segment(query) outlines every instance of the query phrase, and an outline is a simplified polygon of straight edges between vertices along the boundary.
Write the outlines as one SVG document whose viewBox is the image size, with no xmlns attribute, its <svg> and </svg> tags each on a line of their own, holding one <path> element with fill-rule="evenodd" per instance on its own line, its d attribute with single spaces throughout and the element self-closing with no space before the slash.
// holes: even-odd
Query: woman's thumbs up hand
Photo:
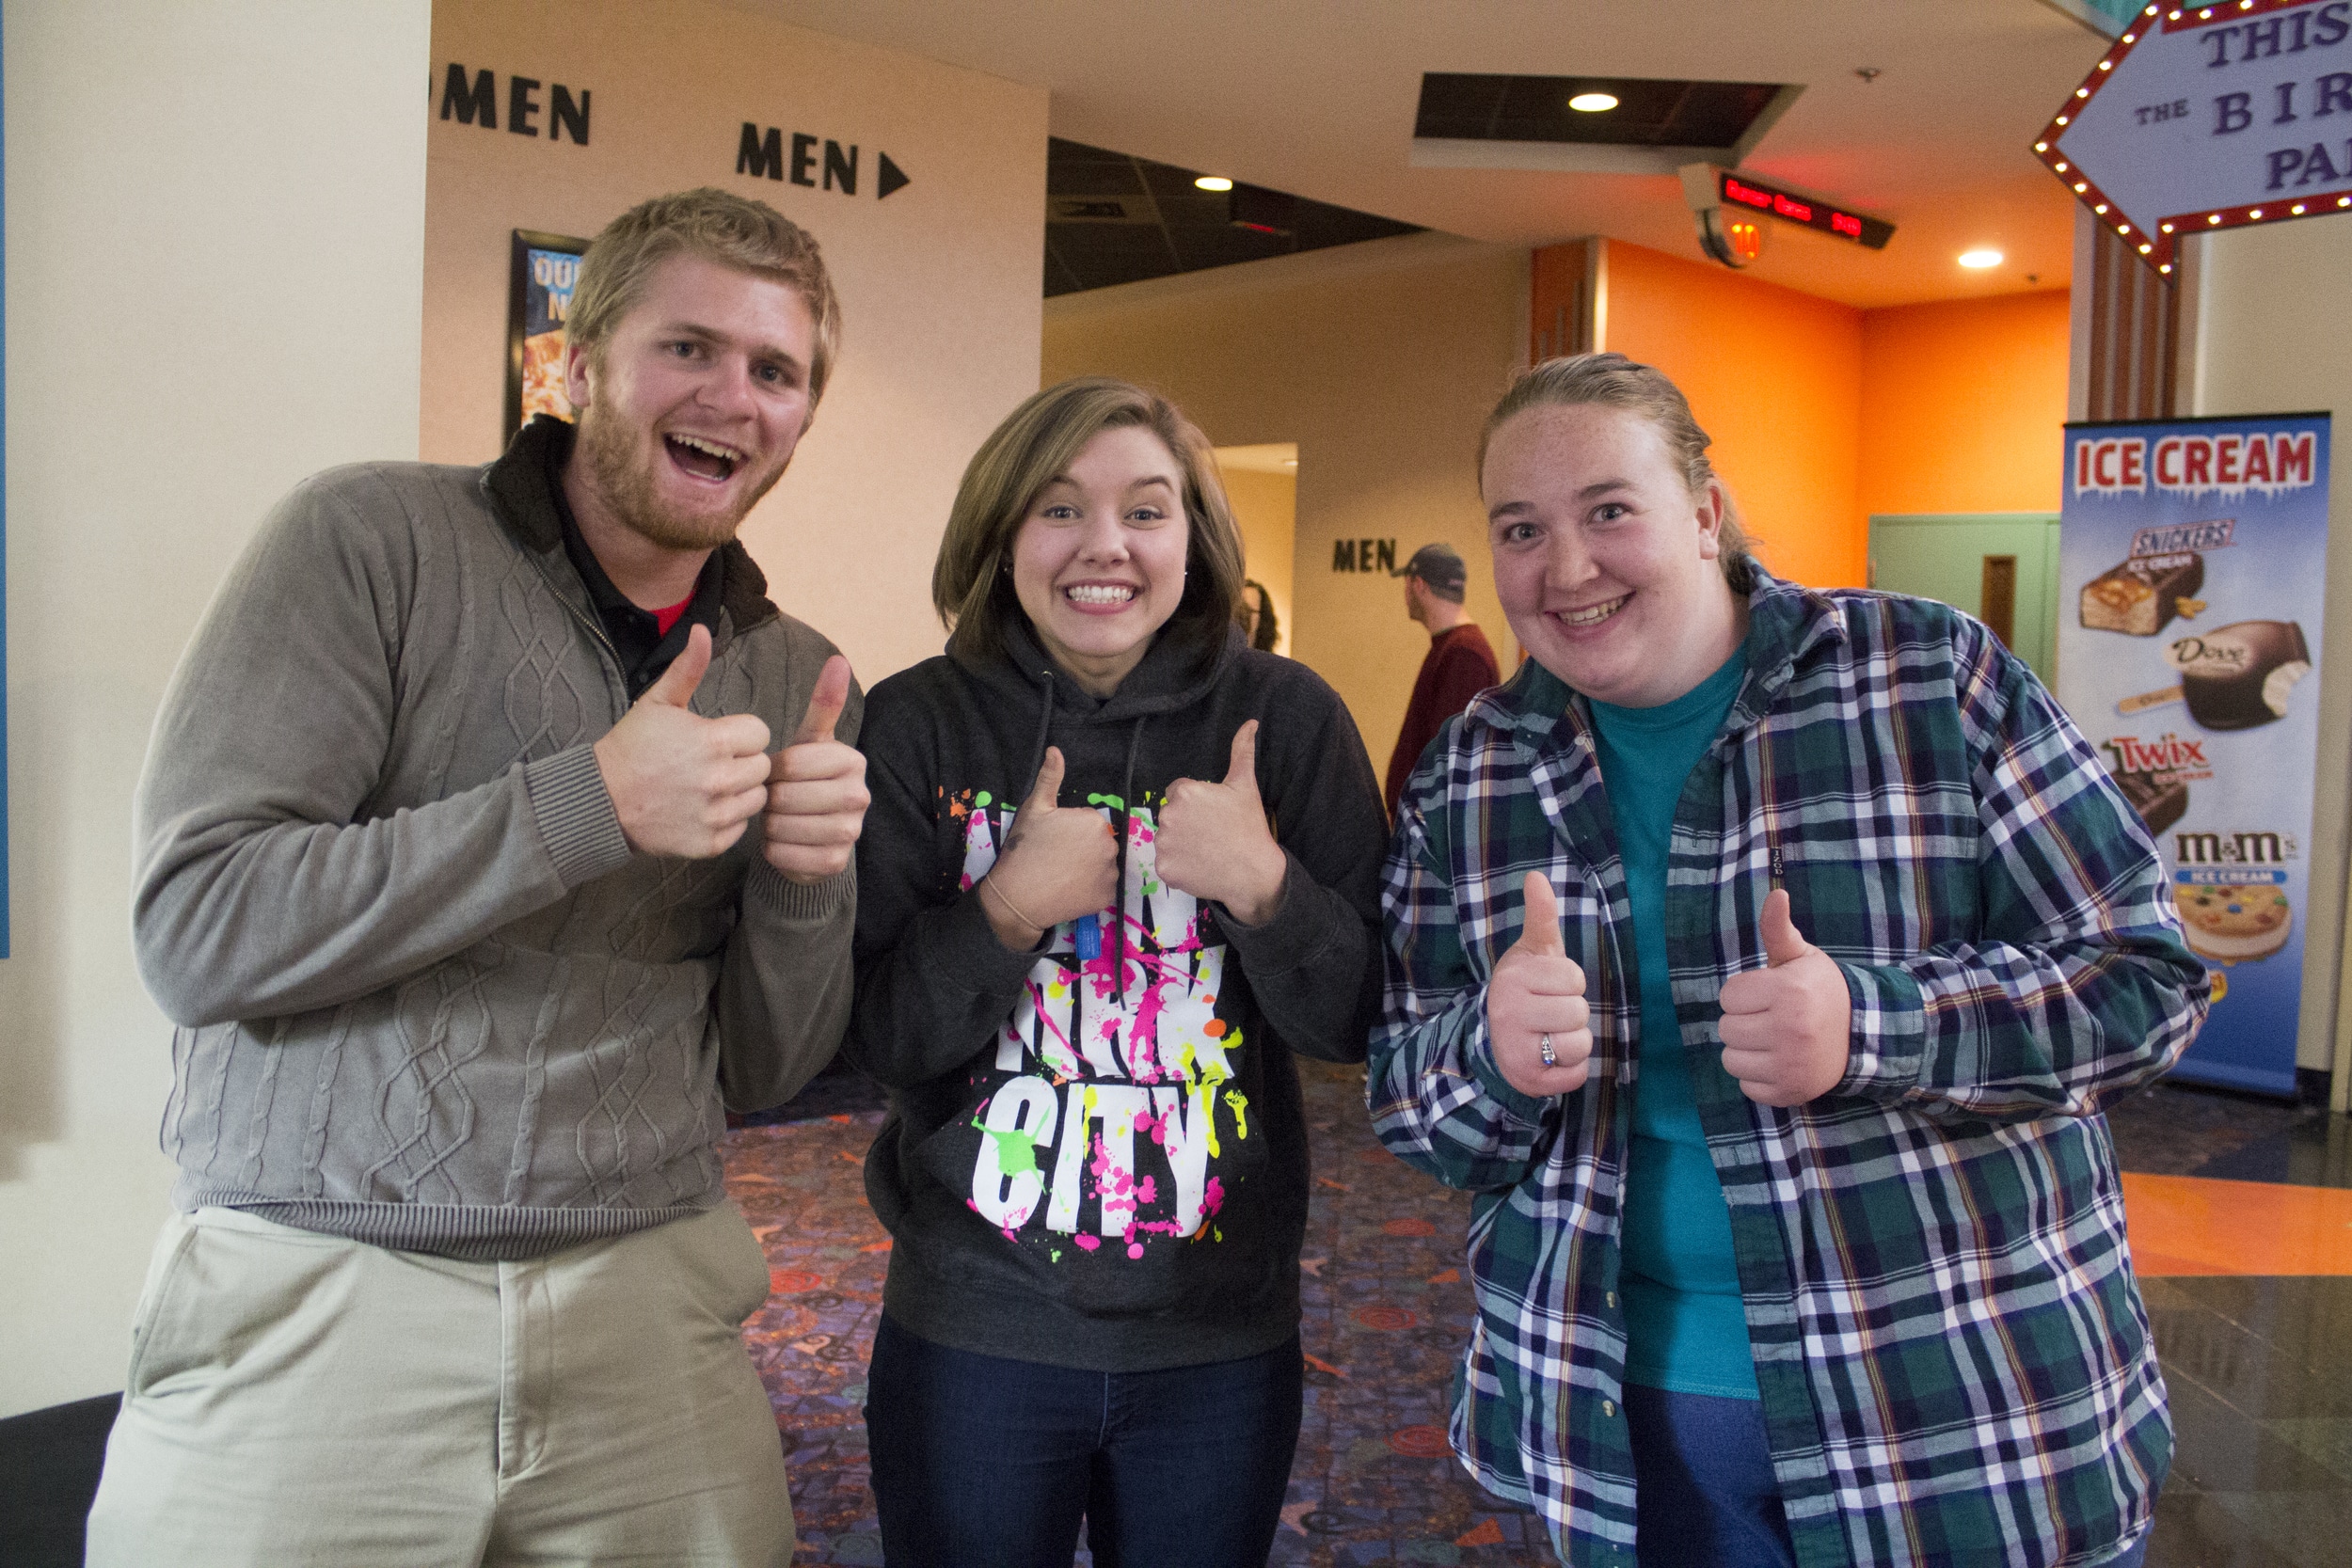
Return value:
<svg viewBox="0 0 2352 1568">
<path fill-rule="evenodd" d="M 1037 945 L 1045 932 L 1062 922 L 1109 909 L 1117 900 L 1117 841 L 1110 824 L 1092 807 L 1060 807 L 1057 802 L 1066 767 L 1059 748 L 1048 747 L 1029 796 L 1022 802 L 1009 830 L 1004 847 L 978 889 L 995 936 L 1010 950 L 1025 951 Z"/>
<path fill-rule="evenodd" d="M 1258 721 L 1243 722 L 1233 736 L 1227 775 L 1220 784 L 1182 778 L 1169 785 L 1156 826 L 1156 872 L 1163 881 L 1198 898 L 1216 901 L 1243 926 L 1262 926 L 1279 910 L 1289 862 L 1269 829 L 1257 781 L 1255 752 Z"/>
<path fill-rule="evenodd" d="M 1788 892 L 1777 888 L 1767 895 L 1759 926 L 1768 967 L 1737 974 L 1724 983 L 1720 992 L 1722 1063 L 1749 1100 L 1779 1108 L 1803 1104 L 1834 1089 L 1848 1070 L 1851 1053 L 1851 1001 L 1844 974 L 1835 960 L 1807 942 L 1793 922 Z"/>
<path fill-rule="evenodd" d="M 1522 929 L 1518 939 L 1497 962 L 1486 990 L 1486 1015 L 1490 1045 L 1498 1070 L 1511 1085 L 1533 1097 L 1545 1098 L 1575 1091 L 1586 1082 L 1593 1045 L 1583 971 L 1565 955 L 1555 895 L 1545 874 L 1531 871 L 1525 879 Z"/>
</svg>

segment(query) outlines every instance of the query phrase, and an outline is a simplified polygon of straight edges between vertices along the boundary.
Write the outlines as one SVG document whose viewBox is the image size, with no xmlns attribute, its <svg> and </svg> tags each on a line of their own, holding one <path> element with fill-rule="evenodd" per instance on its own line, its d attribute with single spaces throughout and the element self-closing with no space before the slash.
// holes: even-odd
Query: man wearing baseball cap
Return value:
<svg viewBox="0 0 2352 1568">
<path fill-rule="evenodd" d="M 1469 618 L 1465 607 L 1466 565 L 1460 554 L 1443 543 L 1422 546 L 1403 567 L 1391 574 L 1405 578 L 1407 614 L 1429 630 L 1432 644 L 1419 672 L 1398 739 L 1387 768 L 1383 796 L 1391 817 L 1416 763 L 1447 719 L 1463 711 L 1477 692 L 1500 682 L 1497 660 L 1480 627 Z"/>
</svg>

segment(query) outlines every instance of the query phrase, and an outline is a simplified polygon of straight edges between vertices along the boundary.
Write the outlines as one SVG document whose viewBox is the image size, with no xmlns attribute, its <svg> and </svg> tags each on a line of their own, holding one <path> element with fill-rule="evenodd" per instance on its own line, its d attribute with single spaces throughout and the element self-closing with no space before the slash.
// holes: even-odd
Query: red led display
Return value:
<svg viewBox="0 0 2352 1568">
<path fill-rule="evenodd" d="M 1802 198 L 1726 172 L 1720 176 L 1720 193 L 1724 201 L 1857 242 L 1870 248 L 1883 248 L 1895 230 L 1891 223 L 1846 212 L 1809 198 Z"/>
</svg>

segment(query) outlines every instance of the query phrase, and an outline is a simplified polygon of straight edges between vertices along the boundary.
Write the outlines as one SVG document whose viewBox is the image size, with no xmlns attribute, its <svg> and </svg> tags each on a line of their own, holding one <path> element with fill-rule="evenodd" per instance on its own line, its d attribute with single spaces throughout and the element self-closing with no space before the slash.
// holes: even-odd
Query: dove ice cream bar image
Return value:
<svg viewBox="0 0 2352 1568">
<path fill-rule="evenodd" d="M 2286 717 L 2291 689 L 2311 672 L 2310 655 L 2298 622 L 2251 621 L 2233 624 L 2200 636 L 2179 639 L 2165 651 L 2166 661 L 2181 673 L 2180 683 L 2123 698 L 2114 705 L 2119 716 L 2130 717 L 2174 703 L 2186 702 L 2193 720 L 2208 729 L 2227 731 L 2257 727 Z"/>
<path fill-rule="evenodd" d="M 2128 559 L 2086 583 L 2080 594 L 2079 617 L 2083 627 L 2151 638 L 2179 614 L 2194 615 L 2202 607 L 2195 597 L 2204 583 L 2204 561 L 2201 553 L 2186 551 Z"/>
<path fill-rule="evenodd" d="M 2180 689 L 2194 721 L 2211 730 L 2252 729 L 2286 717 L 2291 690 L 2311 672 L 2310 654 L 2298 622 L 2248 621 L 2225 626 L 2201 635 L 2177 639 L 2166 651 L 2166 660 L 2181 675 Z"/>
</svg>

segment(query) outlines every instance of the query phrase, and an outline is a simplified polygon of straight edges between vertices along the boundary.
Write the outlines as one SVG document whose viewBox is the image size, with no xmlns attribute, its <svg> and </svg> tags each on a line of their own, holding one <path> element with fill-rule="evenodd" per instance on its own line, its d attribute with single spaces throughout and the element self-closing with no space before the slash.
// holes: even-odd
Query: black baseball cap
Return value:
<svg viewBox="0 0 2352 1568">
<path fill-rule="evenodd" d="M 1430 590 L 1454 602 L 1462 602 L 1465 596 L 1466 566 L 1462 556 L 1449 546 L 1441 543 L 1430 543 L 1419 548 L 1404 566 L 1391 570 L 1391 577 L 1419 577 Z"/>
</svg>

